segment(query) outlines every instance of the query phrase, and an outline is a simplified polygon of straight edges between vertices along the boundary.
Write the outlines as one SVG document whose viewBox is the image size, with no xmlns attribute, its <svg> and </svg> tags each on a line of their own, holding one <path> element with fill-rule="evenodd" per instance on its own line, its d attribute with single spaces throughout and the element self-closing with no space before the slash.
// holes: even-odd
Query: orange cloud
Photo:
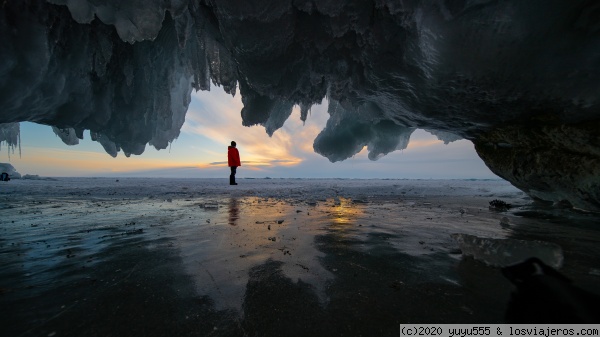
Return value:
<svg viewBox="0 0 600 337">
<path fill-rule="evenodd" d="M 262 126 L 243 127 L 240 112 L 243 106 L 239 97 L 232 97 L 219 90 L 209 92 L 199 92 L 192 94 L 200 103 L 200 108 L 192 106 L 188 112 L 184 126 L 183 131 L 202 135 L 222 144 L 224 149 L 233 139 L 237 142 L 242 160 L 249 166 L 290 166 L 297 165 L 302 162 L 306 154 L 312 153 L 312 141 L 318 132 L 316 128 L 309 128 L 298 133 L 292 132 L 298 130 L 298 126 L 302 124 L 298 119 L 290 118 L 284 127 L 275 132 L 272 137 L 268 136 Z M 222 153 L 211 153 L 220 159 L 224 157 L 225 149 Z M 305 145 L 306 139 L 310 139 L 310 148 Z M 314 136 L 304 133 L 309 130 Z M 293 112 L 299 114 L 296 107 Z"/>
<path fill-rule="evenodd" d="M 437 139 L 417 140 L 413 140 L 411 139 L 408 144 L 407 149 L 412 149 L 425 147 L 434 146 L 438 145 L 443 144 L 443 141 Z"/>
</svg>

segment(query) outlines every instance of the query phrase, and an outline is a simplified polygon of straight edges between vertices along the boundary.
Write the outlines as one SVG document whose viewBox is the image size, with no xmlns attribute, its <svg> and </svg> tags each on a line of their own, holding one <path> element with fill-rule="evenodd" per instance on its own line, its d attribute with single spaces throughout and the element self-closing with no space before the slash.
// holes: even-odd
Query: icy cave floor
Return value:
<svg viewBox="0 0 600 337">
<path fill-rule="evenodd" d="M 462 233 L 484 238 L 539 240 L 560 245 L 565 260 L 560 271 L 580 287 L 595 293 L 600 285 L 600 242 L 599 215 L 534 205 L 524 194 L 503 181 L 427 180 L 340 180 L 238 179 L 239 186 L 229 186 L 226 179 L 61 178 L 49 180 L 15 180 L 0 184 L 0 324 L 3 336 L 325 336 L 358 335 L 397 336 L 400 323 L 502 323 L 513 285 L 502 276 L 499 268 L 482 260 L 463 256 L 451 234 Z M 487 205 L 496 198 L 516 206 L 507 211 L 490 210 Z"/>
</svg>

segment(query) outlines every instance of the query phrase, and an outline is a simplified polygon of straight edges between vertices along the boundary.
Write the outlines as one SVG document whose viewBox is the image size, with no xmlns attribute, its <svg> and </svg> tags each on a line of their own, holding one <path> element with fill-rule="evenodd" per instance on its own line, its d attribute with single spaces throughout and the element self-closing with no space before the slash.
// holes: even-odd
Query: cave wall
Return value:
<svg viewBox="0 0 600 337">
<path fill-rule="evenodd" d="M 600 132 L 600 120 L 588 121 L 584 123 L 568 124 L 545 123 L 538 120 L 527 123 L 502 126 L 483 134 L 474 141 L 476 151 L 493 173 L 505 179 L 534 198 L 559 203 L 566 203 L 581 209 L 600 211 Z"/>
</svg>

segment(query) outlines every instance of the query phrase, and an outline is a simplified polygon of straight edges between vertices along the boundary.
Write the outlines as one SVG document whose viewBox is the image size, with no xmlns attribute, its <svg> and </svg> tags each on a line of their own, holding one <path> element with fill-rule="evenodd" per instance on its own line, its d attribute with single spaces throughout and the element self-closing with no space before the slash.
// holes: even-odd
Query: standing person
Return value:
<svg viewBox="0 0 600 337">
<path fill-rule="evenodd" d="M 230 180 L 230 185 L 237 185 L 235 178 L 236 171 L 238 166 L 241 166 L 241 163 L 239 153 L 237 148 L 236 147 L 236 142 L 232 141 L 230 146 L 228 148 L 228 165 L 231 169 Z"/>
</svg>

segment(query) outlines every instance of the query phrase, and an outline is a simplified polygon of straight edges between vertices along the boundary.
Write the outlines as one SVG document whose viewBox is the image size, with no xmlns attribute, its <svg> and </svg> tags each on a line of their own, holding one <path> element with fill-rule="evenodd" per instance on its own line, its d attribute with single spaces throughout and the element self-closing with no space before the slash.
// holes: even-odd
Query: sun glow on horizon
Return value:
<svg viewBox="0 0 600 337">
<path fill-rule="evenodd" d="M 186 166 L 193 166 L 197 164 L 190 162 L 176 162 L 138 156 L 128 158 L 122 155 L 113 158 L 104 153 L 71 149 L 62 149 L 29 147 L 25 155 L 20 158 L 20 164 L 32 168 L 44 168 L 46 175 L 56 176 L 89 175 L 104 173 L 130 172 L 142 169 L 150 170 L 155 169 L 165 169 Z M 22 172 L 28 174 L 36 174 L 36 172 Z"/>
<path fill-rule="evenodd" d="M 294 107 L 292 115 L 286 122 L 282 128 L 277 130 L 270 138 L 262 126 L 243 127 L 240 112 L 243 107 L 240 96 L 233 97 L 220 90 L 213 92 L 197 92 L 192 94 L 195 99 L 189 109 L 182 131 L 205 136 L 222 145 L 224 151 L 219 160 L 212 161 L 212 163 L 221 163 L 225 154 L 225 150 L 232 140 L 235 140 L 242 159 L 242 166 L 262 167 L 287 166 L 295 166 L 303 162 L 306 146 L 295 147 L 295 144 L 305 144 L 307 137 L 315 137 L 320 130 L 315 127 L 307 127 L 299 134 L 294 133 L 303 125 L 299 118 L 300 113 L 298 107 Z M 213 151 L 212 155 L 218 154 Z"/>
</svg>

